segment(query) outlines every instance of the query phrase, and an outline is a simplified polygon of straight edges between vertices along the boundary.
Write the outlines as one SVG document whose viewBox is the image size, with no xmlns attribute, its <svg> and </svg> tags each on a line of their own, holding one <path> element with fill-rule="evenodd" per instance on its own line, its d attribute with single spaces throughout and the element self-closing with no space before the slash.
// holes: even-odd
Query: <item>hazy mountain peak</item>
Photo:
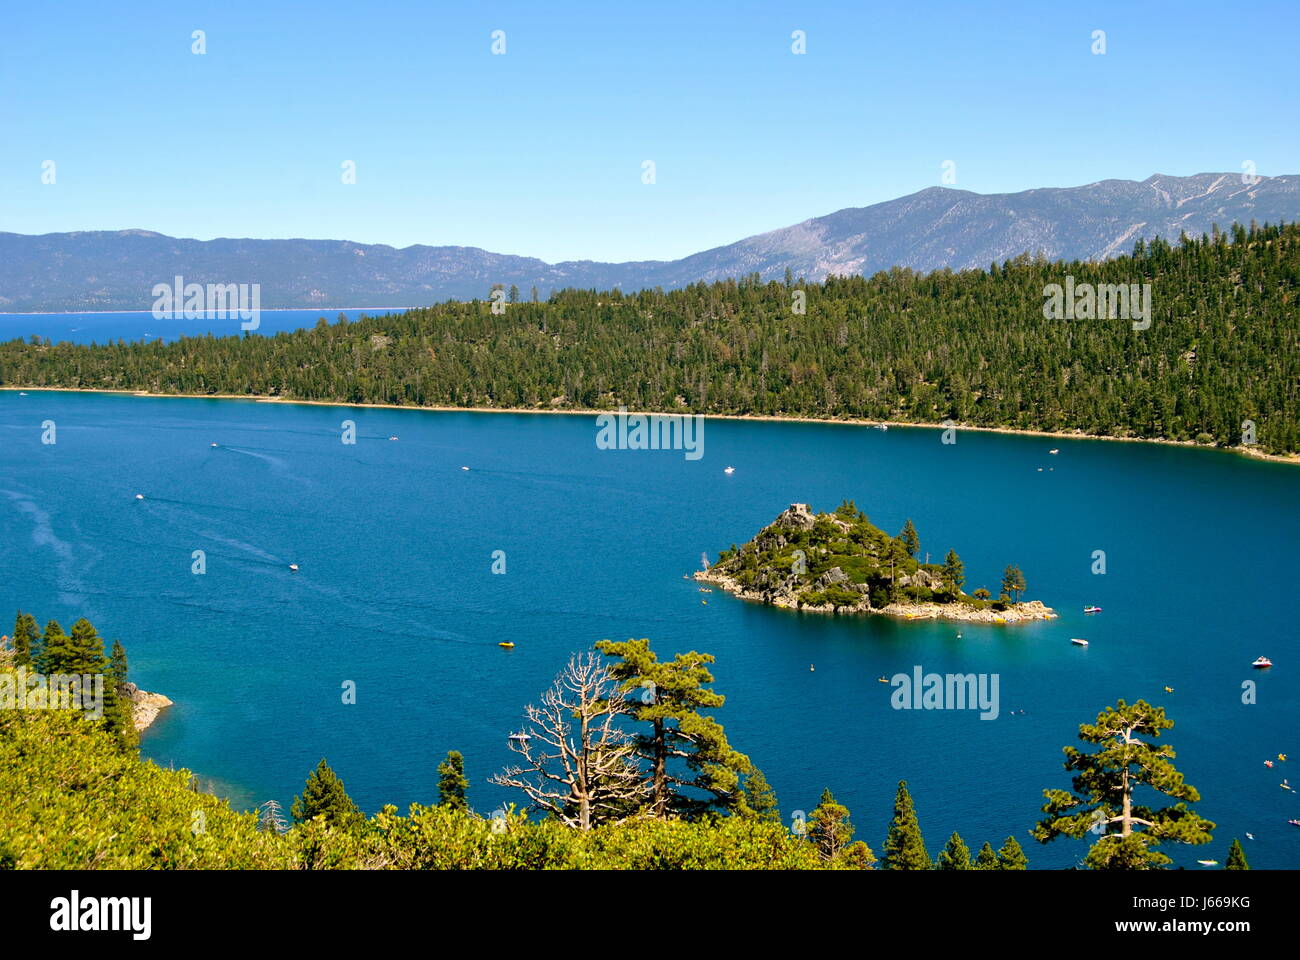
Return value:
<svg viewBox="0 0 1300 960">
<path fill-rule="evenodd" d="M 453 298 L 486 297 L 494 284 L 516 285 L 526 294 L 534 285 L 543 296 L 560 287 L 670 288 L 756 273 L 766 278 L 782 279 L 786 271 L 816 281 L 829 274 L 872 273 L 898 265 L 920 270 L 982 268 L 1029 251 L 1057 259 L 1105 259 L 1130 251 L 1137 238 L 1192 236 L 1232 224 L 1300 219 L 1300 177 L 1261 177 L 1247 184 L 1240 173 L 1206 173 L 1183 177 L 1155 174 L 1142 181 L 1109 179 L 1075 187 L 1046 187 L 1005 194 L 980 194 L 952 187 L 932 186 L 909 195 L 863 207 L 850 207 L 675 260 L 611 263 L 583 260 L 549 264 L 537 258 L 500 254 L 473 247 L 415 245 L 402 248 L 337 240 L 180 239 L 145 230 L 86 231 L 38 236 L 0 233 L 0 311 L 149 309 L 152 285 L 178 275 L 200 283 L 260 282 L 263 307 L 374 305 L 413 306 Z"/>
</svg>

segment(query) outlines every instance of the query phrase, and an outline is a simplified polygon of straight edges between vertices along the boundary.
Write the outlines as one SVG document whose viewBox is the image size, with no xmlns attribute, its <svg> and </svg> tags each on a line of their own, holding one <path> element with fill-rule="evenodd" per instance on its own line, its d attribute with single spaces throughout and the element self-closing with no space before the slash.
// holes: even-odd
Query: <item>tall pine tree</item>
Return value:
<svg viewBox="0 0 1300 960">
<path fill-rule="evenodd" d="M 974 869 L 971 859 L 969 849 L 955 830 L 940 853 L 935 864 L 935 870 L 969 870 Z"/>
<path fill-rule="evenodd" d="M 660 661 L 645 638 L 623 642 L 598 641 L 595 648 L 616 661 L 609 669 L 623 691 L 632 693 L 633 716 L 651 727 L 648 733 L 637 735 L 638 751 L 649 765 L 652 790 L 650 811 L 662 819 L 674 814 L 697 816 L 709 811 L 738 812 L 743 804 L 742 778 L 754 769 L 748 757 L 731 747 L 721 724 L 701 711 L 722 707 L 726 698 L 705 686 L 714 680 L 706 665 L 714 662 L 714 656 L 693 651 L 677 655 L 670 661 Z"/>
<path fill-rule="evenodd" d="M 1245 856 L 1243 848 L 1238 838 L 1234 838 L 1230 847 L 1229 853 L 1225 869 L 1230 870 L 1246 870 L 1250 869 Z"/>
<path fill-rule="evenodd" d="M 40 628 L 34 616 L 19 611 L 16 618 L 12 639 L 13 649 L 13 663 L 15 667 L 24 666 L 31 667 L 33 660 L 33 653 L 39 654 Z"/>
<path fill-rule="evenodd" d="M 468 811 L 467 794 L 469 782 L 465 775 L 463 755 L 458 751 L 453 750 L 448 752 L 445 759 L 438 767 L 439 780 L 438 785 L 438 804 L 452 809 Z"/>
<path fill-rule="evenodd" d="M 357 825 L 364 817 L 347 794 L 343 784 L 323 757 L 307 779 L 302 795 L 295 797 L 290 811 L 295 822 L 302 823 L 318 816 L 323 817 L 326 824 L 335 828 L 349 829 Z"/>
<path fill-rule="evenodd" d="M 884 847 L 883 868 L 891 870 L 929 870 L 932 865 L 926 849 L 912 799 L 907 789 L 906 780 L 899 780 L 893 815 Z"/>
</svg>

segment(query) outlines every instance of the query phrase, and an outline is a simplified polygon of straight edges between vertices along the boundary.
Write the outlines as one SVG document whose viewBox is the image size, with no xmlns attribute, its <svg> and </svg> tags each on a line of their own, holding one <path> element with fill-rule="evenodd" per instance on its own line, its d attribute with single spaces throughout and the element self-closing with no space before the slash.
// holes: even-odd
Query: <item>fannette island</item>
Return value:
<svg viewBox="0 0 1300 960">
<path fill-rule="evenodd" d="M 806 503 L 793 503 L 747 543 L 721 551 L 717 562 L 694 574 L 694 580 L 714 585 L 741 598 L 785 608 L 825 613 L 873 613 L 912 619 L 943 619 L 1004 624 L 1053 619 L 1057 614 L 1041 602 L 1019 600 L 1026 587 L 1023 573 L 1014 564 L 1006 566 L 997 599 L 983 586 L 965 594 L 964 565 L 956 552 L 949 549 L 942 564 L 918 561 L 920 539 L 910 518 L 895 538 L 876 527 L 852 501 L 845 501 L 832 513 L 814 514 Z"/>
</svg>

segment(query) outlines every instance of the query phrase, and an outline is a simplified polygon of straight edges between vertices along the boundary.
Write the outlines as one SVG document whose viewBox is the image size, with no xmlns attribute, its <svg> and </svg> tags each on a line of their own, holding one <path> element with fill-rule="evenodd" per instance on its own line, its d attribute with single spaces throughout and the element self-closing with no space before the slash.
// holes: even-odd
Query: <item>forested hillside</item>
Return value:
<svg viewBox="0 0 1300 960">
<path fill-rule="evenodd" d="M 500 313 L 488 301 L 451 302 L 402 314 L 331 324 L 287 334 L 93 346 L 14 341 L 0 346 L 0 383 L 7 386 L 52 386 L 402 404 L 577 409 L 629 408 L 654 411 L 879 419 L 1052 430 L 1238 445 L 1246 419 L 1255 423 L 1260 450 L 1276 453 L 1300 450 L 1300 225 L 1220 231 L 1176 245 L 1138 242 L 1132 255 L 1101 263 L 1055 263 L 1023 257 L 980 271 L 919 273 L 898 269 L 868 277 L 831 278 L 822 284 L 744 280 L 630 294 L 568 289 L 536 303 L 512 289 Z M 1047 319 L 1044 289 L 1069 277 L 1077 284 L 1152 284 L 1150 328 L 1137 330 L 1129 319 Z"/>
</svg>

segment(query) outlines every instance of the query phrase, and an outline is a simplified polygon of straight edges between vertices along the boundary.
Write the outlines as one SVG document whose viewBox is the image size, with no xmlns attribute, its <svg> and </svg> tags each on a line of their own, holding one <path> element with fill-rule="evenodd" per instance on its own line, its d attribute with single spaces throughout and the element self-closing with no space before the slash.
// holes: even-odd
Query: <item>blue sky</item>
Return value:
<svg viewBox="0 0 1300 960">
<path fill-rule="evenodd" d="M 850 206 L 862 206 L 940 184 L 944 160 L 955 162 L 956 187 L 987 193 L 1207 171 L 1239 171 L 1249 159 L 1263 175 L 1300 173 L 1300 72 L 1294 68 L 1300 5 L 1289 3 L 763 3 L 633 3 L 245 2 L 195 3 L 71 0 L 53 5 L 5 3 L 0 23 L 0 230 L 25 233 L 137 227 L 185 237 L 314 237 L 394 244 L 459 244 L 556 259 L 669 259 Z M 205 30 L 207 53 L 192 54 L 191 31 Z M 491 54 L 493 30 L 505 30 L 506 55 Z M 790 52 L 795 29 L 806 31 L 807 54 Z M 1092 54 L 1092 31 L 1106 31 L 1106 54 Z M 341 164 L 356 162 L 356 184 L 341 183 Z M 645 159 L 656 163 L 654 185 L 641 182 Z M 46 160 L 55 161 L 55 184 L 40 182 Z"/>
</svg>

